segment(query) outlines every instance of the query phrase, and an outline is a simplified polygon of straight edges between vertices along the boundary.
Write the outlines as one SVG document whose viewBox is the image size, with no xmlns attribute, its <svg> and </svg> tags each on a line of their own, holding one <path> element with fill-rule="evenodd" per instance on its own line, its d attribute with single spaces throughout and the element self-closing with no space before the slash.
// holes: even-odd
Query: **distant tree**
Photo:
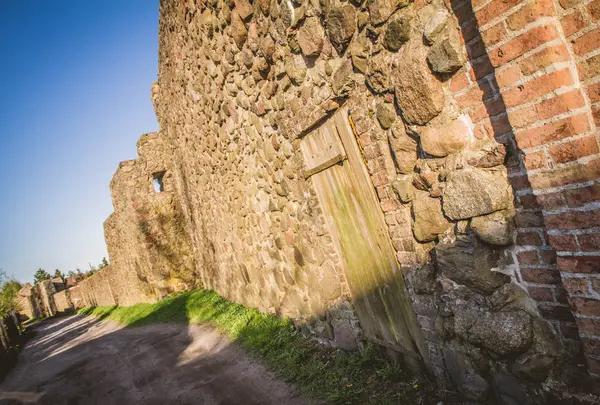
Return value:
<svg viewBox="0 0 600 405">
<path fill-rule="evenodd" d="M 59 277 L 64 279 L 64 276 L 62 272 L 58 269 L 56 269 L 54 273 L 54 278 L 59 278 Z"/>
<path fill-rule="evenodd" d="M 80 268 L 77 268 L 76 271 L 77 274 L 80 275 L 82 274 L 82 272 Z"/>
<path fill-rule="evenodd" d="M 22 287 L 20 283 L 13 279 L 6 279 L 2 281 L 0 289 L 0 316 L 2 317 L 6 316 L 9 312 L 13 310 L 17 311 L 21 310 L 18 304 L 18 293 Z"/>
<path fill-rule="evenodd" d="M 109 263 L 107 259 L 105 258 L 107 257 L 103 257 L 102 260 L 101 264 L 98 267 L 99 269 L 105 267 L 109 265 Z"/>
<path fill-rule="evenodd" d="M 76 274 L 73 270 L 69 270 L 67 274 L 67 277 L 72 277 Z"/>
<path fill-rule="evenodd" d="M 13 278 L 9 278 L 4 270 L 0 268 L 0 317 L 4 317 L 12 310 L 21 310 L 18 306 L 18 293 L 22 287 L 20 283 Z"/>
<path fill-rule="evenodd" d="M 34 275 L 34 284 L 38 284 L 40 282 L 51 278 L 51 275 L 43 269 L 39 268 Z"/>
</svg>

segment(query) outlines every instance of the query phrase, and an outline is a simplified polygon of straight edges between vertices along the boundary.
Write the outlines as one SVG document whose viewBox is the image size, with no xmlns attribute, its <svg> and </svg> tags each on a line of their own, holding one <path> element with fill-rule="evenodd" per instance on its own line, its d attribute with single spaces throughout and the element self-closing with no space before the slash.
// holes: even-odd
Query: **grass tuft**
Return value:
<svg viewBox="0 0 600 405">
<path fill-rule="evenodd" d="M 293 326 L 291 321 L 228 301 L 213 291 L 199 290 L 174 296 L 154 304 L 138 304 L 128 307 L 94 307 L 79 309 L 77 313 L 114 321 L 126 326 L 133 327 L 156 323 L 209 324 L 237 342 L 249 352 L 263 361 L 282 378 L 297 385 L 300 391 L 331 404 L 434 404 L 440 401 L 440 396 L 429 382 L 416 380 L 399 365 L 388 361 L 372 347 L 367 347 L 362 356 L 346 352 L 321 344 L 300 334 Z"/>
<path fill-rule="evenodd" d="M 30 318 L 23 322 L 22 325 L 25 326 L 31 326 L 44 320 L 48 318 L 46 317 L 38 317 L 36 318 Z"/>
</svg>

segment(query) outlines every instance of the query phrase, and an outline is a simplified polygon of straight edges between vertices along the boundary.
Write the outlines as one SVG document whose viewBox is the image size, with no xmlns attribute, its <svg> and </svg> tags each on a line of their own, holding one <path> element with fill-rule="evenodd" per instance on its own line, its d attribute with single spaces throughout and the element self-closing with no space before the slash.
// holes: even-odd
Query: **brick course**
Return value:
<svg viewBox="0 0 600 405">
<path fill-rule="evenodd" d="M 546 0 L 513 1 L 509 0 L 494 0 L 487 2 L 472 2 L 473 13 L 468 5 L 458 2 L 454 9 L 467 45 L 478 41 L 479 34 L 488 54 L 481 56 L 479 44 L 476 52 L 469 52 L 472 74 L 468 71 L 452 80 L 450 87 L 460 108 L 468 112 L 481 133 L 501 139 L 514 136 L 514 144 L 518 149 L 517 165 L 511 169 L 510 180 L 517 196 L 518 251 L 516 257 L 521 267 L 520 273 L 532 297 L 541 303 L 540 311 L 556 323 L 557 329 L 567 341 L 577 340 L 574 318 L 584 341 L 584 350 L 588 358 L 589 371 L 594 375 L 599 372 L 600 313 L 600 295 L 592 286 L 600 281 L 600 221 L 600 154 L 597 125 L 600 121 L 600 1 Z M 505 117 L 505 123 L 498 131 L 489 124 L 494 117 Z"/>
</svg>

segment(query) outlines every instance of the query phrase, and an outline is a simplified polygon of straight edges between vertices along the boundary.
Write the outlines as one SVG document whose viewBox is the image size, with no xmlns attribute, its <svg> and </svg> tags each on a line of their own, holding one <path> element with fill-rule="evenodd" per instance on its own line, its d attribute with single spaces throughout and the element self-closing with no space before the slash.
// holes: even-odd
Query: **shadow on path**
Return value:
<svg viewBox="0 0 600 405">
<path fill-rule="evenodd" d="M 184 308 L 177 316 L 182 323 L 157 324 L 147 325 L 155 319 L 165 319 L 159 308 L 135 322 L 136 328 L 123 328 L 114 323 L 93 317 L 78 315 L 46 322 L 38 326 L 37 335 L 22 352 L 17 366 L 0 386 L 0 404 L 87 404 L 307 404 L 311 402 L 297 394 L 293 387 L 278 380 L 260 364 L 251 358 L 235 344 L 208 326 L 187 325 Z M 185 308 L 187 297 L 183 296 L 180 303 Z M 171 306 L 162 311 L 175 311 Z"/>
</svg>

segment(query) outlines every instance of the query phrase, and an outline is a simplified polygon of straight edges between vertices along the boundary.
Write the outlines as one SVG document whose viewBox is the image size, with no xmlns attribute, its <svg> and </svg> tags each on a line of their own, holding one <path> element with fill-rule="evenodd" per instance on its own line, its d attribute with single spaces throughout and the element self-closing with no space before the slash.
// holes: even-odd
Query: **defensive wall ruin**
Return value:
<svg viewBox="0 0 600 405">
<path fill-rule="evenodd" d="M 136 160 L 121 163 L 110 186 L 115 210 L 104 225 L 111 265 L 80 284 L 82 298 L 87 305 L 123 305 L 160 299 L 168 293 L 202 285 L 240 303 L 293 318 L 305 333 L 351 351 L 371 341 L 432 374 L 440 384 L 455 388 L 473 401 L 483 401 L 490 395 L 534 395 L 541 383 L 568 380 L 583 370 L 592 377 L 600 376 L 600 159 L 597 128 L 600 123 L 600 0 L 480 0 L 472 1 L 400 0 L 336 1 L 303 0 L 160 1 L 159 76 L 151 91 L 161 132 L 141 137 Z"/>
</svg>

